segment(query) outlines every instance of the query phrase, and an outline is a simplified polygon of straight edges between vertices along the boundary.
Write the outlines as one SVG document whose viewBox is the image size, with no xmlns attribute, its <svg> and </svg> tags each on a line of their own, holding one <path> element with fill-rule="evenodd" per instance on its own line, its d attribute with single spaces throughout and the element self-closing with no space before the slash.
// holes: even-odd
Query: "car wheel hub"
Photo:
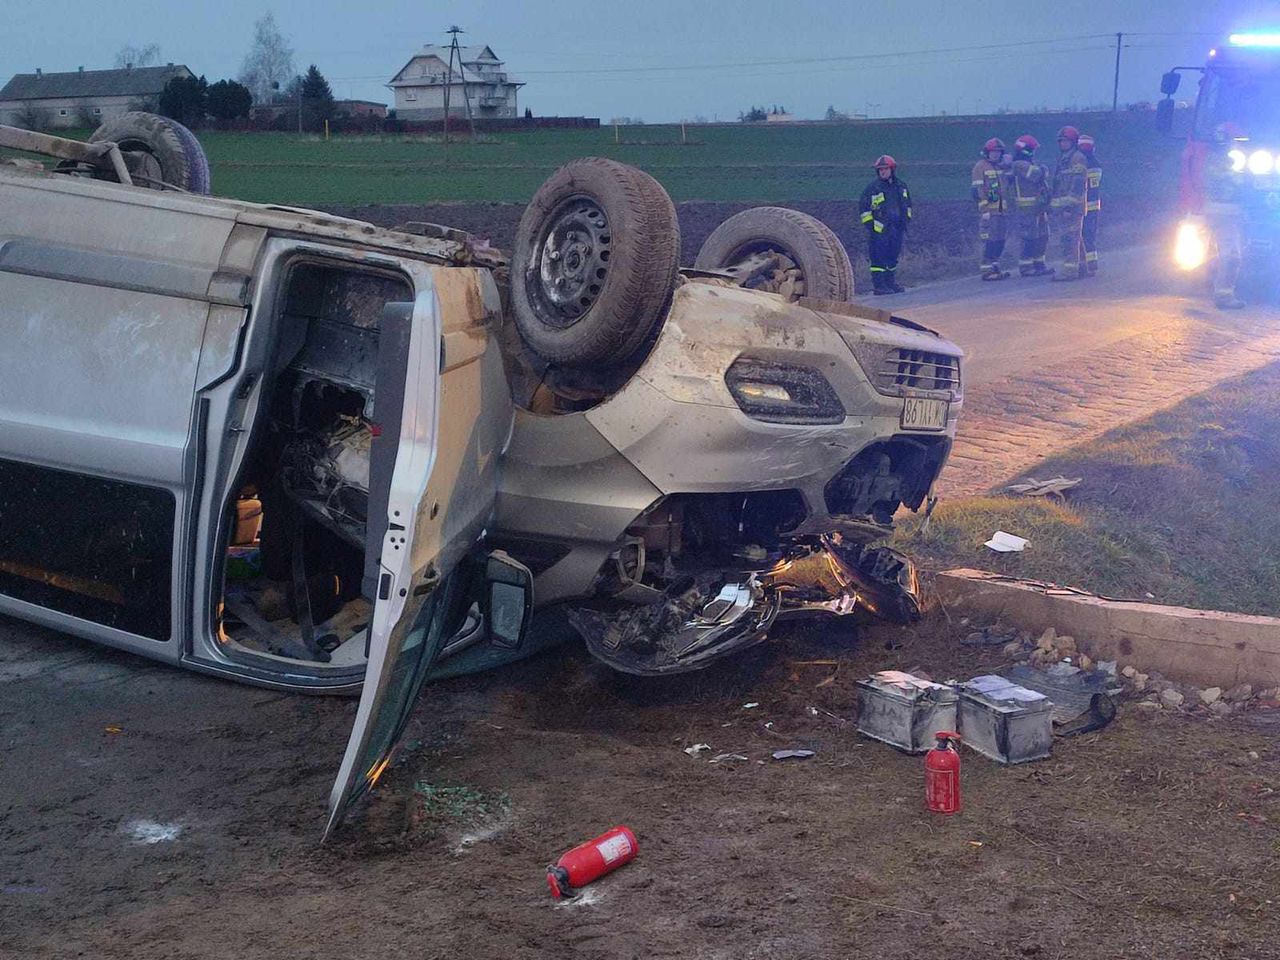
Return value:
<svg viewBox="0 0 1280 960">
<path fill-rule="evenodd" d="M 607 218 L 598 205 L 587 199 L 576 199 L 568 202 L 551 221 L 537 258 L 537 275 L 532 277 L 535 296 L 542 304 L 546 321 L 558 327 L 569 327 L 578 321 L 598 299 L 607 275 L 612 241 Z"/>
</svg>

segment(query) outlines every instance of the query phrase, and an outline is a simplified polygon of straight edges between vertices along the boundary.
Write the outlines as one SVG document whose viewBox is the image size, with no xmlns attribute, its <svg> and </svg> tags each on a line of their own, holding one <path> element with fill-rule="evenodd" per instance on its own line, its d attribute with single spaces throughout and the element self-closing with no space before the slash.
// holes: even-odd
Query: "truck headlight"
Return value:
<svg viewBox="0 0 1280 960">
<path fill-rule="evenodd" d="M 1187 271 L 1195 270 L 1205 263 L 1208 255 L 1208 241 L 1202 226 L 1194 221 L 1184 221 L 1178 225 L 1174 254 L 1175 261 L 1180 268 Z"/>
<path fill-rule="evenodd" d="M 1263 176 L 1271 173 L 1275 166 L 1275 157 L 1270 151 L 1263 149 L 1258 149 L 1248 156 L 1248 169 L 1253 175 Z"/>
<path fill-rule="evenodd" d="M 1248 157 L 1245 152 L 1237 148 L 1229 151 L 1227 155 L 1230 162 L 1232 172 L 1239 173 L 1245 170 Z"/>
<path fill-rule="evenodd" d="M 845 410 L 834 390 L 822 373 L 809 367 L 745 358 L 739 358 L 726 373 L 725 382 L 741 410 L 753 419 L 774 423 L 825 424 L 841 422 L 845 416 Z"/>
</svg>

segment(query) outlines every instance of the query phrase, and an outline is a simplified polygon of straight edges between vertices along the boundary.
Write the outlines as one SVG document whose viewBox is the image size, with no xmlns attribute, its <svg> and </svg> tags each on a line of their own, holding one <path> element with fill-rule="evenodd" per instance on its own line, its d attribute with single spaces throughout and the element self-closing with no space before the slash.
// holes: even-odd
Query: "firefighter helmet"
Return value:
<svg viewBox="0 0 1280 960">
<path fill-rule="evenodd" d="M 1081 134 L 1078 140 L 1077 145 L 1082 152 L 1089 154 L 1093 152 L 1095 145 L 1094 139 L 1091 135 L 1085 134 Z"/>
<path fill-rule="evenodd" d="M 895 170 L 897 165 L 896 160 L 891 156 L 886 154 L 878 157 L 872 166 L 877 170 L 887 168 L 891 170 Z"/>
<path fill-rule="evenodd" d="M 983 150 L 984 155 L 993 151 L 998 151 L 1002 154 L 1006 152 L 1006 147 L 1003 141 L 999 138 L 993 137 L 988 140 L 984 145 Z"/>
<path fill-rule="evenodd" d="M 1080 138 L 1080 134 L 1077 128 L 1070 125 L 1062 127 L 1058 132 L 1057 137 L 1060 140 L 1065 139 L 1073 142 L 1078 142 Z"/>
<path fill-rule="evenodd" d="M 1033 136 L 1028 134 L 1020 136 L 1014 145 L 1016 150 L 1028 152 L 1032 152 L 1039 148 L 1039 141 Z"/>
</svg>

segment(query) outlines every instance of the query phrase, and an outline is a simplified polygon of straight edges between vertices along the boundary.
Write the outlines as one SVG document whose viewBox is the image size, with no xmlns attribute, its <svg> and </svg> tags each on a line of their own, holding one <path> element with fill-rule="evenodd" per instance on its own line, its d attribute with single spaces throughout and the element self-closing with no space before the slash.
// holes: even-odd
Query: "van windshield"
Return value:
<svg viewBox="0 0 1280 960">
<path fill-rule="evenodd" d="M 1216 126 L 1228 122 L 1236 123 L 1250 140 L 1274 146 L 1280 145 L 1280 69 L 1272 68 L 1265 70 L 1236 68 L 1213 70 L 1206 74 L 1200 92 L 1195 131 L 1196 139 L 1213 140 Z"/>
</svg>

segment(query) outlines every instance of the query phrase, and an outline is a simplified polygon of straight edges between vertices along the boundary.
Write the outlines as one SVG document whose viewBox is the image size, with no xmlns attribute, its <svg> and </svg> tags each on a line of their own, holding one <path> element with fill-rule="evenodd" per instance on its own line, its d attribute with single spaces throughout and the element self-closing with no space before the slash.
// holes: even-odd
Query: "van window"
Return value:
<svg viewBox="0 0 1280 960">
<path fill-rule="evenodd" d="M 171 629 L 171 576 L 176 498 L 168 490 L 0 459 L 0 593 L 60 612 L 156 640 L 169 640 Z"/>
</svg>

